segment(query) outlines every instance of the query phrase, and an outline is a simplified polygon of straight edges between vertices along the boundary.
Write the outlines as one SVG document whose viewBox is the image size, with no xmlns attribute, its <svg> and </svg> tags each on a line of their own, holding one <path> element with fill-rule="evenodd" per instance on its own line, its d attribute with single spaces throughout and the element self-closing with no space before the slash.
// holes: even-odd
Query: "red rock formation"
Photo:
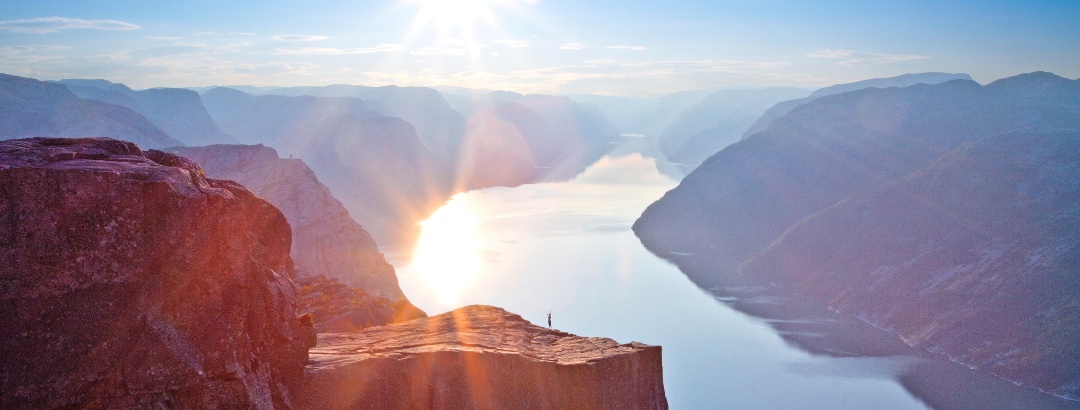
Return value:
<svg viewBox="0 0 1080 410">
<path fill-rule="evenodd" d="M 536 326 L 515 315 L 498 308 L 486 306 L 469 306 L 441 315 L 352 333 L 320 334 L 318 347 L 311 350 L 312 363 L 307 370 L 304 407 L 316 409 L 403 408 L 556 409 L 667 409 L 662 377 L 661 348 L 637 343 L 619 344 L 609 339 L 580 337 Z"/>
<path fill-rule="evenodd" d="M 133 143 L 107 139 L 35 139 L 0 141 L 0 315 L 5 319 L 0 338 L 0 407 L 159 408 L 292 408 L 314 332 L 295 317 L 295 287 L 291 281 L 290 230 L 281 212 L 235 183 L 205 179 L 197 165 L 183 158 L 155 151 L 143 152 Z"/>
</svg>

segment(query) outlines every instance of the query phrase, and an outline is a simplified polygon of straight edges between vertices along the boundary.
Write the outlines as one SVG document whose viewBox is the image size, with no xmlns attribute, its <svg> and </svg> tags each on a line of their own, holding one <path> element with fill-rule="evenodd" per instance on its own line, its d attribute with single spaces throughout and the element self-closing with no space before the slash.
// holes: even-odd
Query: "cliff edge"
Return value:
<svg viewBox="0 0 1080 410">
<path fill-rule="evenodd" d="M 521 408 L 544 409 L 667 409 L 663 383 L 660 347 L 637 343 L 621 344 L 606 338 L 586 338 L 533 325 L 519 316 L 495 307 L 474 305 L 432 317 L 350 333 L 328 333 L 319 335 L 318 347 L 311 349 L 312 362 L 307 368 L 304 407 L 318 409 L 474 408 L 479 409 Z"/>
</svg>

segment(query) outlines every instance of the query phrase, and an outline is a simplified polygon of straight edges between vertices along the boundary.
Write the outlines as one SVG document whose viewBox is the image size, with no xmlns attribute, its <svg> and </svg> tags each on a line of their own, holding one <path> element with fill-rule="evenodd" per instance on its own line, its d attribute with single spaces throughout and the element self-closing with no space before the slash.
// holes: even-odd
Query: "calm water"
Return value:
<svg viewBox="0 0 1080 410">
<path fill-rule="evenodd" d="M 926 366 L 926 356 L 896 348 L 877 355 L 818 355 L 796 347 L 792 340 L 822 338 L 813 327 L 785 326 L 805 320 L 764 319 L 741 313 L 754 304 L 784 307 L 783 298 L 753 289 L 715 289 L 710 293 L 697 288 L 673 265 L 647 252 L 629 228 L 645 207 L 677 184 L 657 171 L 653 160 L 636 154 L 602 159 L 573 181 L 481 190 L 457 195 L 423 224 L 423 233 L 414 248 L 384 250 L 397 269 L 401 287 L 413 303 L 430 314 L 439 314 L 470 303 L 500 306 L 537 324 L 546 323 L 546 311 L 552 311 L 554 328 L 584 336 L 603 336 L 622 342 L 636 341 L 663 346 L 665 388 L 671 408 L 810 409 L 927 409 L 927 401 L 913 396 L 910 383 L 900 383 Z M 828 323 L 837 320 L 814 313 L 811 322 Z M 939 389 L 936 382 L 926 382 L 930 390 Z"/>
</svg>

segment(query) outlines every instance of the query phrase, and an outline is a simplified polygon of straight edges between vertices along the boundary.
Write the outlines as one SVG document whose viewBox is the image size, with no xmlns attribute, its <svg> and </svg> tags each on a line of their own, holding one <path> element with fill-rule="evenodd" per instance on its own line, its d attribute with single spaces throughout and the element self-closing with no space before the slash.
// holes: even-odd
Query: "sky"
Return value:
<svg viewBox="0 0 1080 410">
<path fill-rule="evenodd" d="M 1080 78 L 1080 1 L 947 1 L 908 1 L 654 0 L 453 0 L 211 1 L 107 0 L 93 1 L 0 1 L 0 72 L 46 80 L 69 78 L 102 78 L 136 88 L 229 85 L 283 86 L 332 84 L 450 86 L 551 94 L 659 95 L 689 89 L 778 85 L 814 87 L 914 72 L 964 72 L 983 83 L 1025 72 L 1048 71 L 1070 78 Z"/>
</svg>

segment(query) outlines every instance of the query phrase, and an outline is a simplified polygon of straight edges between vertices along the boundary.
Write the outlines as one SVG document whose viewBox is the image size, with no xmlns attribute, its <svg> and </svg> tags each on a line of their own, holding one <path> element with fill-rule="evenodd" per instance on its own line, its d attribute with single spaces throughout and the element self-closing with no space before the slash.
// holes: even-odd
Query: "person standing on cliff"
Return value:
<svg viewBox="0 0 1080 410">
<path fill-rule="evenodd" d="M 551 311 L 548 311 L 547 314 L 547 319 L 549 330 L 552 326 L 551 319 Z"/>
</svg>

